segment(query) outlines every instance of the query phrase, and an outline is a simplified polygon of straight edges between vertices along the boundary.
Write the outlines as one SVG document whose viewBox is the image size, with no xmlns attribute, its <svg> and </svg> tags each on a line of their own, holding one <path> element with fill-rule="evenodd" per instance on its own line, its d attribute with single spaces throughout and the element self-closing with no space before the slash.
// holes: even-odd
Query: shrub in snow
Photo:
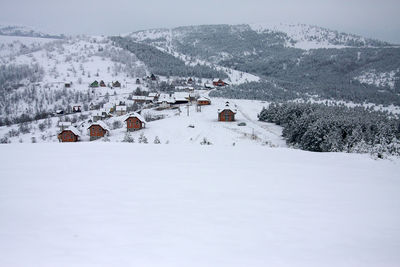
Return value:
<svg viewBox="0 0 400 267">
<path fill-rule="evenodd" d="M 154 140 L 154 144 L 160 144 L 161 143 L 159 138 L 157 135 Z"/>
<path fill-rule="evenodd" d="M 135 141 L 133 137 L 132 137 L 130 132 L 127 132 L 125 135 L 124 140 L 123 138 L 123 142 L 134 143 Z"/>
<path fill-rule="evenodd" d="M 205 138 L 207 137 L 204 137 L 202 141 L 199 143 L 202 145 L 212 145 L 212 143 Z"/>
<path fill-rule="evenodd" d="M 38 127 L 41 132 L 43 132 L 46 128 L 47 124 L 44 122 L 43 122 L 39 124 Z"/>
<path fill-rule="evenodd" d="M 30 133 L 30 126 L 26 123 L 22 123 L 20 124 L 18 129 L 20 133 L 25 134 Z"/>
<path fill-rule="evenodd" d="M 31 138 L 31 142 L 34 143 L 38 142 L 36 141 L 36 137 L 32 136 Z"/>
<path fill-rule="evenodd" d="M 12 129 L 8 132 L 8 136 L 10 137 L 14 137 L 19 136 L 19 131 L 15 130 L 16 129 Z"/>
<path fill-rule="evenodd" d="M 0 139 L 0 143 L 3 144 L 11 143 L 11 142 L 7 136 L 4 136 L 4 137 Z"/>
<path fill-rule="evenodd" d="M 141 133 L 138 140 L 139 143 L 143 143 L 147 144 L 148 142 L 147 138 L 146 137 L 143 133 Z"/>
<path fill-rule="evenodd" d="M 110 142 L 110 139 L 106 136 L 105 135 L 102 139 L 103 142 Z"/>
<path fill-rule="evenodd" d="M 113 129 L 117 129 L 122 128 L 123 125 L 121 121 L 114 121 L 112 125 Z"/>
</svg>

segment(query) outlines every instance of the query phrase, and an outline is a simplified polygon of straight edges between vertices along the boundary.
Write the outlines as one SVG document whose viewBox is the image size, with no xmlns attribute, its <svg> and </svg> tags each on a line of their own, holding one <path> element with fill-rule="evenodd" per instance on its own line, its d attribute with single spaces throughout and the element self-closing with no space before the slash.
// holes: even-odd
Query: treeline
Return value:
<svg viewBox="0 0 400 267">
<path fill-rule="evenodd" d="M 166 76 L 196 77 L 203 78 L 228 78 L 227 74 L 214 68 L 204 65 L 198 64 L 194 66 L 187 66 L 184 61 L 177 58 L 156 48 L 149 45 L 135 42 L 129 38 L 117 37 L 110 37 L 114 44 L 135 54 L 137 58 L 143 62 L 150 68 L 151 72 L 157 75 Z"/>
<path fill-rule="evenodd" d="M 390 155 L 400 156 L 400 119 L 396 116 L 383 112 L 376 111 L 359 107 L 352 108 L 344 106 L 330 106 L 322 104 L 300 103 L 287 102 L 282 104 L 273 101 L 268 108 L 264 108 L 259 115 L 259 120 L 274 123 L 283 127 L 283 135 L 289 145 L 305 150 L 320 152 L 342 152 L 371 153 L 381 158 Z"/>
<path fill-rule="evenodd" d="M 39 81 L 43 78 L 44 72 L 43 68 L 42 68 L 37 64 L 32 65 L 0 65 L 0 90 L 6 90 L 15 89 L 21 86 L 21 84 L 25 81 L 32 83 Z"/>
</svg>

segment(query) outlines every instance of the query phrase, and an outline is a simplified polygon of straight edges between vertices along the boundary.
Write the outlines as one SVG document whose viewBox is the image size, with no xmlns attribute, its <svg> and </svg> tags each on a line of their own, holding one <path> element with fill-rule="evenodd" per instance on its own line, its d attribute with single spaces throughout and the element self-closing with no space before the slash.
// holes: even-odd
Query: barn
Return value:
<svg viewBox="0 0 400 267">
<path fill-rule="evenodd" d="M 135 112 L 132 113 L 127 115 L 125 121 L 127 125 L 127 131 L 134 131 L 139 130 L 143 128 L 145 128 L 146 120 L 139 114 Z"/>
<path fill-rule="evenodd" d="M 233 108 L 230 107 L 229 102 L 226 102 L 225 106 L 223 108 L 219 109 L 218 110 L 218 121 L 235 121 L 235 115 L 237 112 L 237 110 Z"/>
<path fill-rule="evenodd" d="M 90 141 L 92 141 L 100 138 L 106 136 L 104 135 L 109 134 L 110 131 L 108 127 L 105 123 L 101 121 L 98 121 L 93 123 L 87 128 L 89 129 Z"/>
<path fill-rule="evenodd" d="M 58 138 L 59 142 L 75 142 L 79 141 L 80 137 L 80 133 L 78 129 L 72 126 L 69 126 L 69 127 L 63 130 L 58 134 Z"/>
</svg>

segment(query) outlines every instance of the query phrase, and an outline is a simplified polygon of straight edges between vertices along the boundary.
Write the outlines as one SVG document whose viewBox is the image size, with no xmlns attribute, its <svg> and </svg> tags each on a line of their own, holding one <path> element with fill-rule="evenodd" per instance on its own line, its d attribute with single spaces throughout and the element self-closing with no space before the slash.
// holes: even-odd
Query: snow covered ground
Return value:
<svg viewBox="0 0 400 267">
<path fill-rule="evenodd" d="M 0 267 L 37 266 L 220 266 L 399 266 L 400 262 L 400 181 L 399 177 L 400 161 L 375 160 L 365 155 L 337 153 L 314 153 L 284 148 L 272 148 L 265 146 L 208 146 L 136 144 L 93 142 L 69 144 L 13 144 L 0 146 L 0 263 Z"/>
</svg>

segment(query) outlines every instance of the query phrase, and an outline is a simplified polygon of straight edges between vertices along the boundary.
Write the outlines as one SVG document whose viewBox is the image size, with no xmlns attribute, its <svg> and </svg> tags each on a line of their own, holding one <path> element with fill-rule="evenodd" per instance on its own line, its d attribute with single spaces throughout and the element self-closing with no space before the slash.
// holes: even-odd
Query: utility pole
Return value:
<svg viewBox="0 0 400 267">
<path fill-rule="evenodd" d="M 187 116 L 189 116 L 189 104 L 187 104 Z"/>
</svg>

